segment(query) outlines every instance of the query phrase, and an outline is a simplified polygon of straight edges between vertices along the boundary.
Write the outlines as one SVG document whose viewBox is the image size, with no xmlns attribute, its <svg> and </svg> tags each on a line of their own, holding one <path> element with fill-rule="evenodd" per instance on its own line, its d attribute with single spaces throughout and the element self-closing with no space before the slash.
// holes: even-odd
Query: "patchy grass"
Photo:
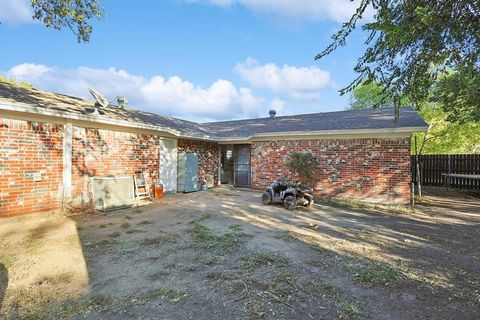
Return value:
<svg viewBox="0 0 480 320">
<path fill-rule="evenodd" d="M 136 224 L 139 225 L 147 225 L 154 224 L 152 221 L 144 220 Z"/>
<path fill-rule="evenodd" d="M 26 81 L 19 81 L 15 79 L 11 78 L 7 78 L 3 76 L 0 75 L 0 83 L 6 83 L 15 86 L 25 88 L 34 88 L 32 84 Z"/>
<path fill-rule="evenodd" d="M 282 300 L 286 300 L 290 295 L 294 294 L 297 283 L 296 279 L 289 273 L 282 272 L 274 275 L 269 285 L 271 291 L 277 296 L 282 298 Z"/>
<path fill-rule="evenodd" d="M 171 302 L 177 302 L 184 298 L 188 295 L 186 291 L 182 290 L 178 291 L 173 289 L 160 287 L 160 288 L 151 289 L 142 295 L 141 298 L 148 301 L 160 299 L 164 300 L 168 300 Z"/>
<path fill-rule="evenodd" d="M 139 241 L 140 246 L 141 245 L 158 245 L 164 243 L 174 243 L 177 241 L 177 237 L 179 237 L 175 234 L 167 233 L 163 233 L 159 235 L 151 238 L 146 238 Z"/>
<path fill-rule="evenodd" d="M 119 227 L 123 229 L 127 229 L 131 227 L 131 224 L 126 221 L 122 223 Z"/>
<path fill-rule="evenodd" d="M 204 261 L 205 265 L 210 266 L 217 264 L 221 263 L 220 262 L 220 260 L 217 256 L 213 256 L 213 257 L 208 258 Z"/>
<path fill-rule="evenodd" d="M 45 283 L 53 285 L 64 284 L 66 284 L 71 283 L 75 275 L 75 273 L 71 272 L 65 272 L 57 274 L 47 277 L 41 281 L 41 283 Z"/>
<path fill-rule="evenodd" d="M 15 258 L 11 256 L 0 256 L 0 265 L 3 265 L 7 270 L 11 267 L 12 267 L 15 261 Z"/>
<path fill-rule="evenodd" d="M 362 311 L 361 310 L 361 306 L 355 301 L 343 301 L 340 305 L 341 309 L 350 317 L 355 317 L 361 315 Z"/>
<path fill-rule="evenodd" d="M 145 231 L 137 229 L 130 229 L 126 231 L 126 234 L 143 233 L 145 232 Z"/>
<path fill-rule="evenodd" d="M 202 221 L 212 218 L 214 216 L 210 213 L 205 213 L 207 214 L 203 214 L 189 221 L 189 224 L 195 224 Z"/>
<path fill-rule="evenodd" d="M 231 224 L 233 225 L 229 225 L 228 228 L 233 231 L 236 232 L 241 232 L 242 230 L 241 225 L 239 224 Z"/>
<path fill-rule="evenodd" d="M 91 215 L 96 213 L 96 210 L 93 201 L 81 201 L 80 203 L 67 205 L 64 210 L 64 215 L 67 216 L 73 216 L 85 214 L 86 215 Z"/>
<path fill-rule="evenodd" d="M 281 240 L 289 241 L 293 241 L 298 239 L 295 237 L 293 232 L 289 231 L 277 231 L 273 237 L 273 238 Z"/>
<path fill-rule="evenodd" d="M 112 303 L 113 300 L 111 296 L 107 294 L 101 293 L 97 293 L 90 297 L 89 301 L 88 299 L 88 303 L 89 305 L 100 306 L 104 306 L 109 304 Z"/>
<path fill-rule="evenodd" d="M 151 274 L 149 277 L 151 279 L 155 281 L 157 281 L 170 274 L 169 272 L 163 269 L 161 270 L 160 270 Z"/>
<path fill-rule="evenodd" d="M 363 259 L 352 257 L 342 257 L 344 258 L 339 258 L 338 265 L 344 270 L 350 274 L 359 282 L 366 285 L 386 285 L 398 283 L 404 277 L 403 274 L 398 267 L 388 263 L 377 261 L 370 261 Z"/>
<path fill-rule="evenodd" d="M 320 204 L 338 207 L 358 209 L 379 211 L 383 212 L 399 214 L 411 214 L 420 212 L 415 207 L 408 205 L 389 205 L 373 203 L 339 197 L 320 197 L 316 196 L 315 199 L 315 204 Z"/>
<path fill-rule="evenodd" d="M 117 231 L 115 231 L 110 234 L 107 236 L 114 238 L 121 236 L 121 233 Z"/>
<path fill-rule="evenodd" d="M 212 271 L 206 274 L 206 278 L 212 281 L 222 281 L 227 280 L 232 278 L 230 274 L 226 271 L 218 270 L 214 270 L 216 271 Z"/>
<path fill-rule="evenodd" d="M 234 235 L 240 238 L 254 238 L 255 236 L 254 234 L 243 232 L 235 232 Z"/>
<path fill-rule="evenodd" d="M 104 250 L 117 246 L 120 242 L 116 240 L 110 239 L 105 239 L 90 243 L 85 244 L 86 247 L 93 250 Z"/>
<path fill-rule="evenodd" d="M 134 214 L 139 214 L 143 213 L 143 210 L 140 208 L 136 208 L 131 212 Z"/>
<path fill-rule="evenodd" d="M 222 235 L 217 235 L 213 233 L 205 226 L 196 223 L 188 232 L 197 240 L 197 244 L 201 247 L 207 249 L 215 249 L 218 253 L 223 254 L 229 253 L 234 251 L 242 241 L 242 238 L 246 237 L 247 234 L 235 232 L 229 232 Z"/>
<path fill-rule="evenodd" d="M 259 267 L 268 266 L 272 266 L 278 268 L 282 268 L 286 267 L 290 264 L 287 258 L 275 252 L 263 251 L 265 252 L 253 252 L 243 257 L 242 256 L 243 268 L 251 270 Z"/>
<path fill-rule="evenodd" d="M 82 298 L 75 295 L 65 295 L 65 293 L 59 293 L 59 288 L 51 283 L 44 282 L 33 287 L 17 289 L 9 293 L 8 300 L 4 300 L 11 306 L 23 306 L 17 310 L 16 319 L 33 319 L 37 320 L 44 319 L 70 319 L 79 314 L 87 311 L 98 310 L 112 303 L 112 299 L 109 295 L 103 294 L 96 294 Z M 60 274 L 56 281 L 63 281 L 71 276 Z M 60 298 L 57 301 L 54 297 Z M 63 283 L 57 283 L 60 285 Z"/>
</svg>

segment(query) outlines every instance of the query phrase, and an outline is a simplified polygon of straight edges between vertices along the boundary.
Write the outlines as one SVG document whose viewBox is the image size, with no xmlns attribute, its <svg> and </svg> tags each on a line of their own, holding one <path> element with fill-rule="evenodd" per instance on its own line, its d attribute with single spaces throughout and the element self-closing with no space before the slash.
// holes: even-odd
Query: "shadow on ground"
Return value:
<svg viewBox="0 0 480 320">
<path fill-rule="evenodd" d="M 444 195 L 433 189 L 417 208 L 408 214 L 395 214 L 378 211 L 320 205 L 311 210 L 288 211 L 279 206 L 262 206 L 257 192 L 218 188 L 207 192 L 171 195 L 152 205 L 99 215 L 64 217 L 52 217 L 27 225 L 28 232 L 22 235 L 0 226 L 1 247 L 11 249 L 9 272 L 13 275 L 8 286 L 2 311 L 7 317 L 44 316 L 48 318 L 117 319 L 144 318 L 219 319 L 231 318 L 248 319 L 290 319 L 295 318 L 354 319 L 473 318 L 478 317 L 480 256 L 477 249 L 480 244 L 480 217 L 479 200 L 472 197 Z M 50 298 L 48 302 L 18 288 L 27 288 L 31 291 L 49 288 Z M 16 240 L 35 262 L 35 267 L 24 268 L 30 260 L 20 258 L 19 248 L 12 249 Z M 43 264 L 48 252 L 54 252 L 64 265 L 53 264 L 49 267 Z M 67 292 L 64 288 L 82 288 L 82 295 Z M 20 280 L 20 270 L 29 271 L 29 278 Z M 49 273 L 39 276 L 37 270 Z"/>
</svg>

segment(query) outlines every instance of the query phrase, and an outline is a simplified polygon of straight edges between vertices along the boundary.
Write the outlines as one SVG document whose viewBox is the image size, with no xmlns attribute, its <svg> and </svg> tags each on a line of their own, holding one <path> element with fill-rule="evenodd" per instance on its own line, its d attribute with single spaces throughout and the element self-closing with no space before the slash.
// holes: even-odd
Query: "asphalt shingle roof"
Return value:
<svg viewBox="0 0 480 320">
<path fill-rule="evenodd" d="M 394 108 L 387 108 L 374 110 L 355 110 L 319 113 L 294 115 L 292 116 L 281 116 L 273 118 L 265 118 L 206 123 L 202 125 L 208 128 L 220 137 L 240 136 L 245 137 L 257 134 L 265 134 L 279 132 L 326 131 L 350 130 L 385 129 L 411 127 L 423 127 L 427 125 L 423 119 L 410 107 L 402 107 L 399 118 L 395 124 L 394 117 Z"/>
<path fill-rule="evenodd" d="M 410 107 L 402 108 L 399 118 L 395 124 L 393 109 L 389 108 L 374 110 L 344 111 L 283 116 L 272 118 L 263 118 L 203 123 L 197 123 L 176 118 L 163 116 L 148 112 L 133 109 L 129 107 L 124 109 L 113 106 L 101 109 L 102 113 L 98 117 L 124 121 L 137 124 L 143 124 L 162 127 L 175 130 L 182 136 L 212 139 L 245 138 L 260 134 L 298 132 L 350 130 L 365 130 L 422 127 L 428 126 L 423 119 Z M 41 113 L 42 109 L 55 112 L 56 111 L 77 115 L 90 116 L 94 108 L 94 102 L 79 98 L 61 94 L 42 91 L 32 88 L 20 87 L 5 83 L 0 83 L 0 104 L 11 104 L 22 103 L 35 108 Z"/>
</svg>

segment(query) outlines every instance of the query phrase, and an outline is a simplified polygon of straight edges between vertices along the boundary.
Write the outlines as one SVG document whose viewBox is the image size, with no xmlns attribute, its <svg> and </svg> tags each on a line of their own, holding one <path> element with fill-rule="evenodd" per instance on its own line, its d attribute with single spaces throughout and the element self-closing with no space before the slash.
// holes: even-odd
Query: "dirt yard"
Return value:
<svg viewBox="0 0 480 320">
<path fill-rule="evenodd" d="M 338 207 L 346 203 L 320 205 L 308 210 L 287 211 L 280 206 L 265 206 L 260 203 L 260 192 L 233 190 L 219 188 L 206 192 L 166 196 L 162 201 L 143 207 L 102 214 L 67 217 L 49 214 L 25 216 L 0 220 L 0 318 L 15 319 L 253 319 L 480 319 L 480 200 L 471 196 L 432 193 L 417 208 Z"/>
</svg>

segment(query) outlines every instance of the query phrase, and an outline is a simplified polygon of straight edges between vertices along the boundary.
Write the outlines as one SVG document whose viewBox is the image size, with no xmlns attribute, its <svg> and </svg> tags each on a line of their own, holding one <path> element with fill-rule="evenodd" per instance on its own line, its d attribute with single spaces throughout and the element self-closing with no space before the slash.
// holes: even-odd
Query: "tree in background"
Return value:
<svg viewBox="0 0 480 320">
<path fill-rule="evenodd" d="M 377 108 L 385 108 L 394 106 L 394 100 L 392 96 L 389 96 L 383 86 L 376 82 L 372 82 L 364 81 L 358 86 L 354 88 L 350 97 L 350 110 L 372 109 Z M 401 97 L 400 100 L 402 106 L 411 104 L 405 97 Z"/>
<path fill-rule="evenodd" d="M 471 121 L 460 124 L 449 120 L 451 114 L 443 110 L 442 106 L 434 103 L 428 103 L 419 109 L 419 113 L 425 121 L 429 124 L 429 128 L 427 132 L 418 132 L 413 134 L 414 139 L 417 138 L 417 150 L 419 154 L 466 154 L 475 153 L 475 149 L 480 143 L 480 123 Z M 415 146 L 412 142 L 412 154 L 415 153 Z"/>
<path fill-rule="evenodd" d="M 53 28 L 59 30 L 66 28 L 70 29 L 76 36 L 78 42 L 88 42 L 92 31 L 92 27 L 90 21 L 94 18 L 101 19 L 104 15 L 99 0 L 29 0 L 33 9 L 33 19 L 39 20 L 49 28 Z"/>
<path fill-rule="evenodd" d="M 421 154 L 443 154 L 474 153 L 475 147 L 480 145 L 480 123 L 466 118 L 461 124 L 459 121 L 451 121 L 452 113 L 443 109 L 445 109 L 439 101 L 438 94 L 441 86 L 445 86 L 445 82 L 441 82 L 439 86 L 434 86 L 432 97 L 430 97 L 430 101 L 423 102 L 416 110 L 429 125 L 427 133 L 421 132 L 414 133 L 412 144 L 412 155 L 417 151 Z M 362 84 L 353 90 L 350 100 L 351 109 L 373 109 L 381 98 L 380 96 L 384 91 L 380 84 L 374 83 Z M 401 97 L 402 105 L 408 105 L 408 99 Z M 441 79 L 447 79 L 451 75 L 446 75 Z M 415 151 L 415 136 L 417 143 Z M 466 117 L 467 113 L 463 113 L 463 117 Z M 387 102 L 383 106 L 389 106 Z"/>
<path fill-rule="evenodd" d="M 439 77 L 439 80 L 435 84 L 432 91 L 432 101 L 438 102 L 443 106 L 443 110 L 448 113 L 448 120 L 453 122 L 464 123 L 475 121 L 480 123 L 480 75 L 474 70 L 462 69 L 452 72 L 450 71 Z"/>
<path fill-rule="evenodd" d="M 18 81 L 14 79 L 9 79 L 1 75 L 0 76 L 0 83 L 7 83 L 16 86 L 28 88 L 33 88 L 32 84 L 26 81 Z"/>
<path fill-rule="evenodd" d="M 462 90 L 462 101 L 457 101 L 451 96 L 457 93 L 450 84 L 446 84 L 442 102 L 447 111 L 452 115 L 450 120 L 460 120 L 464 118 L 463 114 L 475 114 L 480 104 L 480 95 L 474 95 L 480 74 L 480 1 L 464 0 L 437 0 L 433 1 L 419 0 L 361 0 L 355 13 L 332 38 L 332 43 L 314 58 L 320 59 L 336 50 L 340 46 L 345 46 L 348 37 L 361 21 L 362 17 L 369 8 L 374 10 L 374 21 L 363 25 L 362 29 L 369 33 L 366 43 L 368 47 L 353 69 L 359 75 L 346 87 L 339 91 L 342 95 L 352 91 L 365 81 L 379 83 L 383 89 L 380 101 L 376 101 L 374 107 L 378 107 L 389 99 L 392 99 L 396 117 L 402 104 L 401 98 L 406 97 L 417 107 L 428 100 L 432 87 L 440 75 L 450 70 L 457 72 L 457 80 L 468 86 Z"/>
</svg>

